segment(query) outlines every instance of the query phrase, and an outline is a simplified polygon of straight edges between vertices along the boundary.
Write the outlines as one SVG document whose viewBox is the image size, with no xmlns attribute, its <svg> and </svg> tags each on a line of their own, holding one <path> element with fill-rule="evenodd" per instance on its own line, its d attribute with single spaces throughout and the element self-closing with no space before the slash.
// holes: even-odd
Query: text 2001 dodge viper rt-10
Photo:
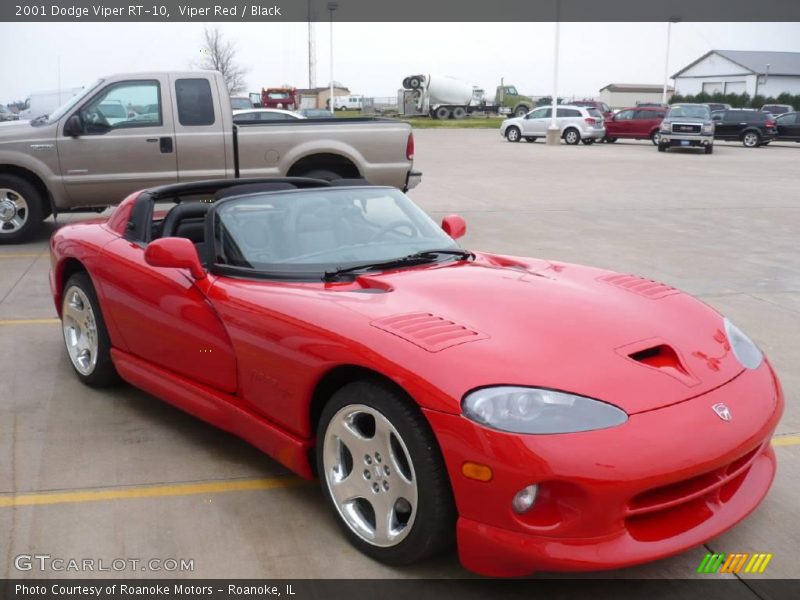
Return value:
<svg viewBox="0 0 800 600">
<path fill-rule="evenodd" d="M 69 357 L 80 380 L 99 387 L 121 379 L 245 439 L 305 478 L 319 477 L 324 496 L 351 542 L 367 555 L 391 564 L 410 563 L 446 549 L 455 538 L 463 566 L 492 576 L 518 576 L 541 570 L 587 570 L 619 567 L 666 557 L 702 543 L 737 524 L 761 503 L 775 475 L 776 459 L 769 442 L 784 407 L 780 385 L 767 359 L 742 331 L 705 304 L 671 287 L 639 277 L 563 263 L 466 251 L 454 243 L 466 230 L 461 217 L 447 216 L 439 227 L 398 190 L 353 181 L 286 180 L 232 180 L 181 184 L 142 191 L 127 198 L 109 218 L 62 227 L 53 235 L 51 284 Z"/>
</svg>

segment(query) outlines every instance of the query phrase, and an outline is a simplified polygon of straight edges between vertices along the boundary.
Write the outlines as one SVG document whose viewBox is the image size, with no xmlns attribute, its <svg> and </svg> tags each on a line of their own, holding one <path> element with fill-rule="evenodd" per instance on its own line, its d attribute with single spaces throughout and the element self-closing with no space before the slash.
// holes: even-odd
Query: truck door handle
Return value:
<svg viewBox="0 0 800 600">
<path fill-rule="evenodd" d="M 160 137 L 160 149 L 161 153 L 173 153 L 173 141 L 171 137 Z"/>
<path fill-rule="evenodd" d="M 158 138 L 147 138 L 145 141 L 149 143 L 155 143 L 159 141 Z"/>
</svg>

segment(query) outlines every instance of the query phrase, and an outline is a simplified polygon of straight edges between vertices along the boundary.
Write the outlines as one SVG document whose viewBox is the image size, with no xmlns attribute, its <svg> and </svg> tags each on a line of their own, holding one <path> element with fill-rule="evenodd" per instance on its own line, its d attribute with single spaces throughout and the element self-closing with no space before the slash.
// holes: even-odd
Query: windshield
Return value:
<svg viewBox="0 0 800 600">
<path fill-rule="evenodd" d="M 695 118 L 708 120 L 710 117 L 710 110 L 707 106 L 695 105 L 676 105 L 671 107 L 668 116 L 670 118 Z"/>
<path fill-rule="evenodd" d="M 231 98 L 230 103 L 231 101 L 231 106 L 233 110 L 252 109 L 253 107 L 252 102 L 247 98 Z"/>
<path fill-rule="evenodd" d="M 64 104 L 49 115 L 46 121 L 49 125 L 57 121 L 81 101 L 94 91 L 104 80 L 103 79 L 99 79 L 87 87 L 80 93 L 73 96 Z"/>
<path fill-rule="evenodd" d="M 455 242 L 419 208 L 399 191 L 392 188 L 316 188 L 316 189 L 257 194 L 226 200 L 217 206 L 214 224 L 215 262 L 222 265 L 238 267 L 271 274 L 322 276 L 325 272 L 367 263 L 388 261 L 431 249 L 457 249 Z"/>
</svg>

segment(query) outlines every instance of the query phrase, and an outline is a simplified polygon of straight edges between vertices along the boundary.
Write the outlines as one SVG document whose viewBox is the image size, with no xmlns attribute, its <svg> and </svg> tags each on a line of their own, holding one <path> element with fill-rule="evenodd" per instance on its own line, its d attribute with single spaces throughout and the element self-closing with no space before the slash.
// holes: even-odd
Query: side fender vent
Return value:
<svg viewBox="0 0 800 600">
<path fill-rule="evenodd" d="M 651 299 L 659 299 L 674 294 L 681 293 L 677 289 L 662 283 L 656 281 L 633 275 L 623 274 L 613 274 L 599 278 L 601 281 Z"/>
<path fill-rule="evenodd" d="M 453 346 L 488 338 L 489 336 L 466 326 L 436 315 L 424 312 L 411 313 L 382 318 L 371 322 L 372 326 L 397 336 L 429 352 L 437 352 Z"/>
</svg>

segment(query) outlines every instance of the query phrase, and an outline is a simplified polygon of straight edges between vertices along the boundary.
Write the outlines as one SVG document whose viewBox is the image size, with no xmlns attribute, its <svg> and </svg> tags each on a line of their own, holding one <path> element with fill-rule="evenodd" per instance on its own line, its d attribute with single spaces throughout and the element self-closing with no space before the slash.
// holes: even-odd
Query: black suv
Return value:
<svg viewBox="0 0 800 600">
<path fill-rule="evenodd" d="M 775 120 L 768 114 L 760 111 L 752 110 L 731 109 L 712 113 L 712 118 L 715 124 L 715 139 L 731 141 L 741 141 L 745 147 L 752 148 L 767 144 L 776 138 L 777 132 Z"/>
</svg>

